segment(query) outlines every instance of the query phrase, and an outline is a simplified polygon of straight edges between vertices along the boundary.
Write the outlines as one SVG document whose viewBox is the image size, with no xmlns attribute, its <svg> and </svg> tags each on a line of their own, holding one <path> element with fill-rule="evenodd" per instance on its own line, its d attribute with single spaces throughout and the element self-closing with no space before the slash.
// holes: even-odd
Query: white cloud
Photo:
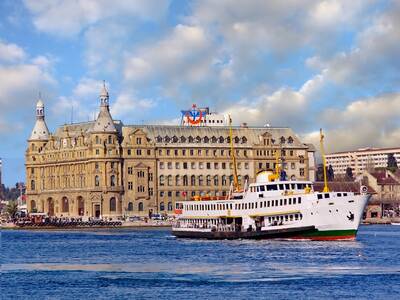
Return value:
<svg viewBox="0 0 400 300">
<path fill-rule="evenodd" d="M 20 47 L 15 44 L 10 43 L 8 44 L 0 41 L 0 62 L 11 62 L 20 61 L 26 58 L 26 54 L 24 50 Z"/>
<path fill-rule="evenodd" d="M 400 93 L 392 93 L 366 99 L 358 99 L 350 103 L 343 109 L 326 109 L 318 120 L 325 131 L 325 138 L 326 148 L 328 152 L 333 152 L 347 150 L 353 150 L 363 147 L 397 147 L 400 136 L 400 122 L 398 119 L 398 112 L 400 109 Z M 308 142 L 318 143 L 319 137 L 319 132 L 310 132 L 304 135 L 304 140 Z"/>
<path fill-rule="evenodd" d="M 324 82 L 324 75 L 316 75 L 305 83 L 298 91 L 292 89 L 288 87 L 281 88 L 269 94 L 261 94 L 254 100 L 245 99 L 238 103 L 233 105 L 224 113 L 230 113 L 233 119 L 236 124 L 244 122 L 253 125 L 258 125 L 269 124 L 272 126 L 289 126 L 295 128 L 295 130 L 303 130 L 314 121 L 310 117 L 310 109 L 311 105 L 315 105 L 315 101 L 319 92 L 323 88 Z"/>
<path fill-rule="evenodd" d="M 116 100 L 111 106 L 111 113 L 114 118 L 118 118 L 122 119 L 133 115 L 140 116 L 143 111 L 146 111 L 152 108 L 156 105 L 156 101 L 149 99 L 139 99 L 132 93 L 127 92 L 123 92 L 118 96 Z"/>
<path fill-rule="evenodd" d="M 189 26 L 178 24 L 168 36 L 153 45 L 145 47 L 130 55 L 126 62 L 125 77 L 128 80 L 138 81 L 157 78 L 165 80 L 176 80 L 178 76 L 182 80 L 194 82 L 202 79 L 208 73 L 212 58 L 210 54 L 212 44 L 203 29 L 199 27 Z"/>
<path fill-rule="evenodd" d="M 59 1 L 47 0 L 38 1 L 32 0 L 24 0 L 25 4 L 28 9 L 34 16 L 34 25 L 38 30 L 60 36 L 74 36 L 84 30 L 89 26 L 111 18 L 129 17 L 144 20 L 158 19 L 164 15 L 168 9 L 169 5 L 169 1 L 165 0 L 144 0 L 140 1 L 120 0 L 115 0 L 111 2 L 107 0 L 57 0 Z"/>
</svg>

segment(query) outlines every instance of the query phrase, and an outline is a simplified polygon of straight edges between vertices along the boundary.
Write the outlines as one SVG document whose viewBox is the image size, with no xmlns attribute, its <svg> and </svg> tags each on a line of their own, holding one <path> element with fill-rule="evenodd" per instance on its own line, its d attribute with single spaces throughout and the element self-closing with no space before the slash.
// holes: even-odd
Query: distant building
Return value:
<svg viewBox="0 0 400 300">
<path fill-rule="evenodd" d="M 376 193 L 373 194 L 368 204 L 366 215 L 367 218 L 398 217 L 400 216 L 400 171 L 393 172 L 384 169 L 378 170 L 379 169 L 370 172 L 366 171 L 359 177 L 363 183 L 371 187 Z"/>
<path fill-rule="evenodd" d="M 226 195 L 233 180 L 233 167 L 231 156 L 230 129 L 224 116 L 209 113 L 208 109 L 198 109 L 194 106 L 188 114 L 183 114 L 189 122 L 178 125 L 163 126 L 157 125 L 125 125 L 121 122 L 113 120 L 109 110 L 109 95 L 104 85 L 101 92 L 99 114 L 95 121 L 60 126 L 54 133 L 50 133 L 45 122 L 44 103 L 39 99 L 36 109 L 36 123 L 29 139 L 25 157 L 28 212 L 35 210 L 57 216 L 114 217 L 135 215 L 146 216 L 153 212 L 173 214 L 176 201 L 184 200 L 196 195 Z M 290 128 L 257 127 L 237 126 L 231 129 L 237 164 L 239 182 L 242 186 L 246 181 L 253 182 L 259 170 L 274 169 L 276 161 L 275 152 L 282 159 L 287 176 L 291 179 L 305 180 L 313 178 L 315 164 L 314 159 L 314 148 L 301 142 Z"/>
<path fill-rule="evenodd" d="M 342 175 L 346 174 L 346 170 L 348 167 L 352 167 L 353 175 L 356 176 L 360 175 L 366 170 L 373 170 L 376 168 L 387 167 L 388 161 L 388 154 L 393 154 L 397 161 L 400 162 L 400 148 L 367 148 L 361 149 L 355 151 L 339 152 L 328 154 L 326 154 L 326 165 L 332 165 L 335 175 Z"/>
</svg>

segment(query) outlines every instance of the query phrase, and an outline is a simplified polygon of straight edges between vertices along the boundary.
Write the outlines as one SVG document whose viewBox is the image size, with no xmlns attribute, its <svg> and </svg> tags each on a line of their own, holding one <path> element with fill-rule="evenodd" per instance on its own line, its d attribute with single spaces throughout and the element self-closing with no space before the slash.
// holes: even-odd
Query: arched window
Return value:
<svg viewBox="0 0 400 300">
<path fill-rule="evenodd" d="M 175 136 L 172 137 L 172 142 L 175 143 L 179 142 L 178 141 L 178 138 Z"/>
<path fill-rule="evenodd" d="M 67 197 L 63 197 L 62 199 L 62 203 L 61 208 L 62 212 L 69 212 L 69 201 Z"/>
<path fill-rule="evenodd" d="M 239 137 L 236 136 L 234 139 L 235 144 L 236 143 L 239 143 L 240 140 Z"/>
<path fill-rule="evenodd" d="M 160 175 L 159 180 L 159 182 L 160 186 L 164 186 L 164 175 Z"/>
<path fill-rule="evenodd" d="M 286 143 L 285 142 L 285 138 L 282 136 L 281 135 L 280 142 L 282 144 Z"/>
<path fill-rule="evenodd" d="M 229 136 L 226 138 L 226 142 L 229 143 L 230 143 L 231 140 Z"/>
<path fill-rule="evenodd" d="M 34 151 L 35 151 L 35 144 L 32 144 L 31 146 L 31 150 Z"/>
<path fill-rule="evenodd" d="M 111 175 L 110 179 L 110 183 L 113 188 L 116 184 L 115 175 Z"/>
<path fill-rule="evenodd" d="M 116 201 L 115 197 L 111 197 L 113 198 L 110 198 L 110 204 L 109 202 L 110 210 L 111 212 L 115 212 L 116 210 Z"/>
<path fill-rule="evenodd" d="M 202 186 L 203 184 L 203 175 L 199 175 L 198 178 L 199 186 Z"/>
<path fill-rule="evenodd" d="M 157 142 L 160 143 L 162 142 L 162 137 L 161 136 L 157 136 L 156 139 Z"/>
<path fill-rule="evenodd" d="M 241 139 L 243 144 L 247 143 L 247 139 L 244 135 Z"/>
<path fill-rule="evenodd" d="M 188 179 L 187 175 L 184 175 L 183 178 L 183 185 L 186 186 L 188 185 Z"/>
<path fill-rule="evenodd" d="M 217 143 L 217 138 L 214 136 L 212 136 L 211 141 L 211 143 Z"/>
<path fill-rule="evenodd" d="M 33 180 L 31 180 L 31 190 L 35 190 L 35 181 Z"/>
<path fill-rule="evenodd" d="M 293 139 L 290 135 L 288 138 L 288 143 L 291 144 L 295 141 Z"/>
<path fill-rule="evenodd" d="M 205 143 L 209 143 L 209 139 L 206 135 L 203 140 L 204 142 Z"/>
<path fill-rule="evenodd" d="M 108 144 L 112 144 L 112 137 L 110 134 L 108 137 Z"/>
<path fill-rule="evenodd" d="M 211 176 L 209 175 L 207 175 L 206 180 L 206 185 L 209 186 L 211 185 Z"/>
<path fill-rule="evenodd" d="M 224 143 L 224 139 L 221 135 L 219 138 L 219 143 Z"/>
<path fill-rule="evenodd" d="M 229 178 L 229 183 L 232 184 L 233 180 L 233 175 L 230 175 Z"/>
<path fill-rule="evenodd" d="M 186 141 L 186 138 L 183 136 L 180 137 L 180 142 L 183 143 L 187 142 Z"/>
<path fill-rule="evenodd" d="M 96 136 L 95 139 L 96 144 L 99 144 L 100 142 L 99 136 Z"/>
<path fill-rule="evenodd" d="M 198 136 L 196 138 L 196 143 L 201 143 L 201 138 L 202 137 Z"/>
<path fill-rule="evenodd" d="M 189 143 L 193 143 L 194 139 L 192 136 L 191 137 L 190 135 L 188 139 Z"/>
<path fill-rule="evenodd" d="M 98 175 L 96 175 L 95 178 L 95 185 L 96 187 L 100 186 L 100 180 Z"/>
<path fill-rule="evenodd" d="M 144 209 L 144 207 L 143 202 L 139 202 L 138 207 L 138 211 L 143 211 Z"/>
<path fill-rule="evenodd" d="M 175 177 L 175 185 L 178 186 L 180 185 L 180 177 L 181 176 L 177 175 Z"/>
<path fill-rule="evenodd" d="M 167 180 L 167 184 L 168 186 L 172 186 L 172 175 L 168 175 Z"/>
<path fill-rule="evenodd" d="M 173 207 L 172 202 L 168 202 L 168 211 L 172 211 L 173 209 Z"/>
<path fill-rule="evenodd" d="M 219 182 L 219 180 L 218 175 L 215 175 L 214 178 L 214 185 L 217 186 L 218 186 Z"/>
<path fill-rule="evenodd" d="M 130 211 L 133 211 L 133 204 L 134 203 L 130 202 L 128 204 L 128 209 L 126 210 Z"/>
<path fill-rule="evenodd" d="M 160 211 L 164 211 L 165 209 L 164 202 L 160 202 Z"/>
<path fill-rule="evenodd" d="M 170 137 L 166 135 L 164 138 L 164 142 L 167 143 L 169 143 L 171 139 L 170 138 Z"/>
<path fill-rule="evenodd" d="M 31 200 L 30 204 L 31 202 L 31 211 L 36 209 L 36 204 L 35 200 Z"/>
<path fill-rule="evenodd" d="M 196 182 L 195 175 L 192 175 L 191 178 L 191 185 L 194 186 L 196 185 Z"/>
<path fill-rule="evenodd" d="M 225 186 L 227 185 L 226 175 L 223 175 L 222 178 L 222 185 Z"/>
</svg>

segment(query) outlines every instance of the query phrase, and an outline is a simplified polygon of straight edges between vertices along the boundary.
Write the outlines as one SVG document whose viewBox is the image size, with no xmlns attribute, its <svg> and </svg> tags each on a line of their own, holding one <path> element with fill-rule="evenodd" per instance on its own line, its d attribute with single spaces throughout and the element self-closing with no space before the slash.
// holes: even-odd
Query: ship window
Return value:
<svg viewBox="0 0 400 300">
<path fill-rule="evenodd" d="M 265 191 L 265 186 L 259 186 L 260 191 L 263 192 Z"/>
<path fill-rule="evenodd" d="M 338 193 L 337 196 L 340 197 L 343 195 L 340 193 Z"/>
<path fill-rule="evenodd" d="M 284 190 L 284 184 L 279 184 L 279 190 Z"/>
<path fill-rule="evenodd" d="M 329 192 L 328 194 L 327 192 L 324 196 L 324 198 L 329 198 L 330 196 Z"/>
<path fill-rule="evenodd" d="M 272 200 L 271 202 L 272 206 L 271 204 L 272 208 L 274 205 L 274 200 Z M 268 206 L 269 206 L 269 205 L 268 204 Z"/>
<path fill-rule="evenodd" d="M 347 195 L 347 193 L 343 193 L 343 196 L 346 197 Z"/>
<path fill-rule="evenodd" d="M 280 204 L 282 207 L 283 203 L 283 199 L 280 199 Z"/>
<path fill-rule="evenodd" d="M 276 184 L 272 184 L 274 185 L 267 185 L 267 190 L 270 191 L 274 190 L 278 190 L 278 188 Z"/>
<path fill-rule="evenodd" d="M 317 194 L 317 198 L 320 199 L 324 198 L 323 197 L 322 194 Z"/>
<path fill-rule="evenodd" d="M 298 204 L 301 204 L 301 197 L 298 197 Z"/>
<path fill-rule="evenodd" d="M 295 220 L 298 220 L 298 214 L 295 214 Z"/>
<path fill-rule="evenodd" d="M 292 203 L 292 199 L 290 197 L 289 199 L 289 205 L 293 204 Z"/>
<path fill-rule="evenodd" d="M 288 215 L 285 215 L 285 221 L 288 221 Z"/>
<path fill-rule="evenodd" d="M 291 189 L 290 188 L 290 184 L 285 184 L 286 191 L 287 190 Z"/>
<path fill-rule="evenodd" d="M 263 206 L 263 202 L 260 202 L 260 208 L 264 207 Z"/>
<path fill-rule="evenodd" d="M 267 205 L 267 201 L 264 201 L 264 207 L 268 206 Z"/>
<path fill-rule="evenodd" d="M 287 199 L 284 199 L 284 205 L 287 205 Z"/>
<path fill-rule="evenodd" d="M 230 207 L 231 211 L 233 208 L 233 204 L 231 202 Z"/>
<path fill-rule="evenodd" d="M 293 198 L 293 204 L 296 204 L 296 198 Z"/>
<path fill-rule="evenodd" d="M 293 182 L 291 185 L 291 189 L 295 190 L 295 184 Z"/>
<path fill-rule="evenodd" d="M 293 215 L 290 215 L 290 221 L 293 221 Z"/>
<path fill-rule="evenodd" d="M 278 200 L 275 200 L 275 206 L 278 206 Z"/>
</svg>

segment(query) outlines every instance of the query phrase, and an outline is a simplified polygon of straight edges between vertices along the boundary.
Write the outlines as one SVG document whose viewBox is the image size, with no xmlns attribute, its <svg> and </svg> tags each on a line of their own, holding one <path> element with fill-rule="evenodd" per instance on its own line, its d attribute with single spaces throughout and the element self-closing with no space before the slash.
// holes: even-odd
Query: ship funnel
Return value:
<svg viewBox="0 0 400 300">
<path fill-rule="evenodd" d="M 269 178 L 269 177 L 274 174 L 273 173 L 272 171 L 262 171 L 258 173 L 256 177 L 256 183 L 266 183 L 270 181 Z"/>
</svg>

